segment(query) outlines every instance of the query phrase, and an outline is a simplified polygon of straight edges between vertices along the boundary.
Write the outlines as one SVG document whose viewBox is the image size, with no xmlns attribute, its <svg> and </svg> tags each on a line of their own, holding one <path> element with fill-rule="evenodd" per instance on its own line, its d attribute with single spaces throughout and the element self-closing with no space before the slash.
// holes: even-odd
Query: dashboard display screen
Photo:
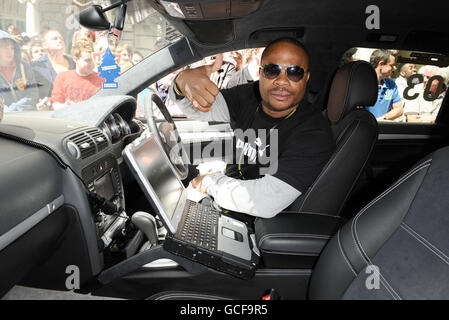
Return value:
<svg viewBox="0 0 449 320">
<path fill-rule="evenodd" d="M 102 197 L 108 200 L 111 200 L 114 196 L 115 193 L 111 175 L 111 173 L 107 173 L 109 174 L 106 174 L 100 178 L 94 181 L 94 187 L 97 194 Z"/>
</svg>

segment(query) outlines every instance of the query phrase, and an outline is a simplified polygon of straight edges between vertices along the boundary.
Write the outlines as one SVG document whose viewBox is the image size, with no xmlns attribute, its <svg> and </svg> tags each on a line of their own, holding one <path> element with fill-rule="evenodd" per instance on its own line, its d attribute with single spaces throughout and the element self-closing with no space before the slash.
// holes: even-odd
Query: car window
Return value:
<svg viewBox="0 0 449 320">
<path fill-rule="evenodd" d="M 107 31 L 92 31 L 80 26 L 74 16 L 89 5 L 91 1 L 78 1 L 73 5 L 62 5 L 54 1 L 45 4 L 45 11 L 41 4 L 18 3 L 15 12 L 2 12 L 0 19 L 0 97 L 3 102 L 5 114 L 12 112 L 35 111 L 47 111 L 69 108 L 74 104 L 86 100 L 100 90 L 113 90 L 117 85 L 114 80 L 146 57 L 176 41 L 181 37 L 180 33 L 174 28 L 156 11 L 149 6 L 143 11 L 136 12 L 129 6 L 120 41 Z M 117 8 L 106 13 L 109 21 L 114 21 Z M 37 18 L 34 25 L 24 23 L 32 14 Z"/>
<path fill-rule="evenodd" d="M 258 80 L 259 76 L 260 59 L 264 48 L 251 48 L 247 49 L 225 52 L 223 54 L 223 65 L 219 70 L 210 75 L 210 79 L 221 89 L 230 88 L 239 85 Z M 177 74 L 188 68 L 194 68 L 209 64 L 213 64 L 216 56 L 207 57 L 188 66 L 179 69 L 154 83 L 139 93 L 137 98 L 138 106 L 136 114 L 136 118 L 144 119 L 144 107 L 145 99 L 149 93 L 154 93 L 159 95 L 166 105 L 168 110 L 173 118 L 179 120 L 185 118 L 185 116 L 168 95 L 168 90 Z M 153 104 L 153 112 L 158 118 L 163 117 Z"/>
<path fill-rule="evenodd" d="M 415 51 L 391 50 L 368 48 L 351 48 L 345 52 L 341 60 L 340 65 L 357 60 L 366 61 L 372 65 L 376 72 L 379 83 L 377 100 L 375 105 L 365 108 L 375 116 L 378 121 L 391 121 L 409 123 L 434 123 L 439 112 L 448 87 L 449 73 L 449 57 L 441 54 Z"/>
</svg>

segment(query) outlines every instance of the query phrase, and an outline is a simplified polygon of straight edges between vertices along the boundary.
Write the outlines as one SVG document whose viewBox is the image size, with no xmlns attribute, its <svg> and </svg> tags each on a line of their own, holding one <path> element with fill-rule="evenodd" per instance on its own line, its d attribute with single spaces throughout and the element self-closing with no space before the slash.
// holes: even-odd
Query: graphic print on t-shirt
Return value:
<svg viewBox="0 0 449 320">
<path fill-rule="evenodd" d="M 251 143 L 245 142 L 243 141 L 239 138 L 237 138 L 236 145 L 236 149 L 242 149 L 239 153 L 243 153 L 243 155 L 249 158 L 249 162 L 252 163 L 256 163 L 256 161 L 258 157 L 262 158 L 266 155 L 266 151 L 270 144 L 267 144 L 260 139 L 260 137 L 258 137 Z"/>
<path fill-rule="evenodd" d="M 239 170 L 240 174 L 247 173 L 248 170 L 253 171 L 257 169 L 257 172 L 252 172 L 250 176 L 262 176 L 266 174 L 275 174 L 277 170 L 278 158 L 278 130 L 272 128 L 270 129 L 248 129 L 244 131 L 240 129 L 234 130 L 235 144 L 235 164 L 239 166 Z"/>
<path fill-rule="evenodd" d="M 301 192 L 306 192 L 330 157 L 335 146 L 328 121 L 321 113 L 320 108 L 316 107 L 305 98 L 300 103 L 295 113 L 281 123 L 279 118 L 272 118 L 261 109 L 261 100 L 258 81 L 249 84 L 238 86 L 220 91 L 225 99 L 230 116 L 231 126 L 234 131 L 233 147 L 235 148 L 233 163 L 226 168 L 226 175 L 235 178 L 243 178 L 239 171 L 244 174 L 244 179 L 257 179 L 268 174 L 285 182 Z M 243 148 L 237 148 L 237 130 L 245 130 L 249 128 L 253 130 L 264 129 L 267 137 L 269 130 L 278 124 L 265 141 L 261 136 L 262 144 L 258 149 L 261 151 L 267 146 L 263 153 L 263 157 L 258 157 L 256 164 L 251 164 L 248 157 L 244 155 L 242 160 L 243 164 L 239 168 L 238 164 Z M 253 139 L 240 139 L 240 145 L 250 141 L 257 151 L 256 134 Z M 254 154 L 249 147 L 246 154 Z M 259 164 L 264 160 L 268 160 L 264 165 Z M 276 161 L 272 160 L 276 156 Z"/>
</svg>

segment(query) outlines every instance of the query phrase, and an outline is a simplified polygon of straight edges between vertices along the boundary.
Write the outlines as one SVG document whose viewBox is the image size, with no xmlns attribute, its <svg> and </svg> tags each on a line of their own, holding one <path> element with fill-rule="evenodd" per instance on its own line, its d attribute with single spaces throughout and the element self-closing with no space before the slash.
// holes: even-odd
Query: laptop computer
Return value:
<svg viewBox="0 0 449 320">
<path fill-rule="evenodd" d="M 199 203 L 188 199 L 190 190 L 184 187 L 168 157 L 162 147 L 149 131 L 144 131 L 140 137 L 124 148 L 123 155 L 127 163 L 143 191 L 167 230 L 167 235 L 163 244 L 164 249 L 172 253 L 200 263 L 209 267 L 243 279 L 249 279 L 253 276 L 258 263 L 260 254 L 257 248 L 254 233 L 248 225 L 243 222 L 228 216 L 214 206 L 211 198 L 205 198 Z"/>
</svg>

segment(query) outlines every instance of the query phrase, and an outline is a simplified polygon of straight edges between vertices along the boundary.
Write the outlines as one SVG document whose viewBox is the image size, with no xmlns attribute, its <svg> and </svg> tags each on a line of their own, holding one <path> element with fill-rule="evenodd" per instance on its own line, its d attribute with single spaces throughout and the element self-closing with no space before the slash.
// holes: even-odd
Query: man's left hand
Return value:
<svg viewBox="0 0 449 320">
<path fill-rule="evenodd" d="M 202 185 L 202 182 L 204 178 L 206 175 L 200 175 L 191 180 L 190 185 L 191 183 L 192 187 L 196 189 L 200 192 L 204 194 L 206 194 L 207 193 L 206 188 L 205 189 Z"/>
</svg>

